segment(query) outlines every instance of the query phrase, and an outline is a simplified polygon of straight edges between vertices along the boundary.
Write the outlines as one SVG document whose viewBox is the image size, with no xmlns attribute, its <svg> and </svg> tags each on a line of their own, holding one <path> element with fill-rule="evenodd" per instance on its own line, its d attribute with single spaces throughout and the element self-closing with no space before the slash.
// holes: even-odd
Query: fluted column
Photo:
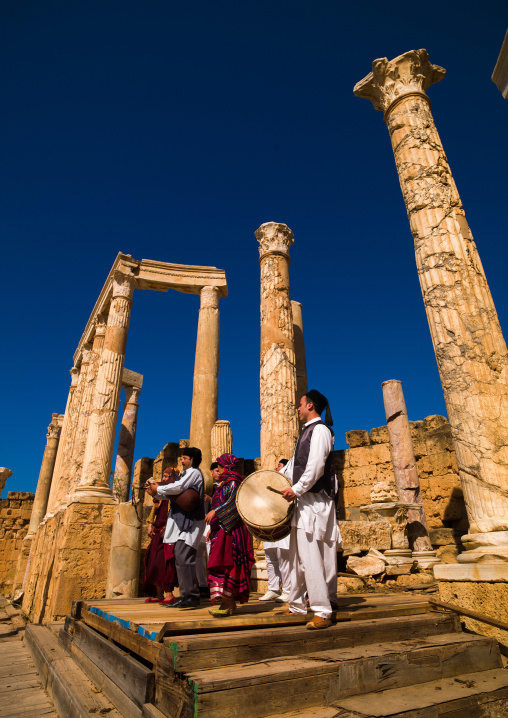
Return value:
<svg viewBox="0 0 508 718">
<path fill-rule="evenodd" d="M 281 457 L 291 457 L 298 432 L 298 423 L 295 404 L 296 382 L 293 319 L 290 295 L 289 266 L 290 262 L 289 249 L 294 242 L 293 233 L 285 224 L 270 222 L 263 224 L 255 233 L 259 245 L 261 277 L 261 356 L 260 364 L 261 450 L 261 465 L 263 469 L 274 469 Z"/>
<path fill-rule="evenodd" d="M 51 485 L 57 454 L 59 441 L 62 429 L 64 419 L 64 415 L 56 414 L 52 414 L 52 421 L 48 427 L 47 440 L 43 455 L 31 516 L 29 527 L 25 539 L 32 539 L 39 525 L 46 513 Z"/>
<path fill-rule="evenodd" d="M 70 370 L 71 378 L 71 384 L 68 395 L 62 428 L 59 441 L 56 459 L 47 507 L 47 514 L 53 514 L 57 509 L 59 505 L 59 491 L 62 474 L 62 470 L 65 465 L 66 452 L 70 443 L 72 423 L 72 417 L 75 406 L 74 396 L 78 381 L 79 371 L 78 367 L 74 367 Z"/>
<path fill-rule="evenodd" d="M 219 456 L 225 453 L 232 453 L 233 439 L 230 422 L 225 420 L 217 420 L 212 428 L 211 437 L 211 462 L 215 461 Z"/>
<path fill-rule="evenodd" d="M 414 239 L 418 272 L 452 432 L 470 525 L 470 534 L 462 539 L 467 548 L 477 550 L 461 554 L 459 561 L 474 561 L 485 554 L 496 560 L 508 560 L 508 450 L 506 439 L 508 432 L 508 353 L 487 281 L 432 115 L 425 89 L 445 76 L 445 70 L 430 63 L 425 49 L 406 53 L 389 62 L 386 58 L 374 61 L 373 72 L 356 85 L 354 94 L 371 100 L 376 108 L 382 110 L 390 133 L 400 182 Z"/>
<path fill-rule="evenodd" d="M 106 331 L 106 319 L 100 314 L 96 320 L 94 336 L 91 351 L 83 357 L 87 364 L 87 370 L 84 381 L 78 418 L 73 446 L 71 464 L 69 474 L 69 492 L 67 500 L 72 500 L 76 489 L 80 482 L 82 472 L 84 453 L 86 445 L 90 418 L 97 377 Z"/>
<path fill-rule="evenodd" d="M 400 501 L 407 504 L 415 504 L 415 509 L 408 512 L 408 530 L 411 547 L 414 551 L 432 551 L 432 545 L 429 538 L 426 517 L 414 451 L 410 425 L 407 413 L 401 382 L 396 380 L 391 380 L 382 383 L 383 396 L 395 481 Z"/>
<path fill-rule="evenodd" d="M 113 493 L 119 502 L 127 502 L 129 498 L 133 464 L 138 409 L 139 405 L 138 400 L 141 388 L 132 386 L 125 386 L 126 402 L 125 402 L 121 425 L 113 483 Z"/>
<path fill-rule="evenodd" d="M 117 272 L 113 279 L 113 289 L 103 347 L 96 382 L 93 402 L 83 462 L 83 468 L 80 483 L 75 492 L 75 501 L 81 501 L 89 497 L 98 500 L 114 501 L 109 483 L 109 479 L 114 445 L 115 431 L 120 398 L 122 376 L 134 287 L 133 277 Z"/>
<path fill-rule="evenodd" d="M 212 428 L 218 417 L 218 381 L 219 359 L 219 291 L 217 287 L 206 286 L 201 289 L 195 360 L 190 431 L 190 445 L 200 449 L 203 457 L 201 468 L 207 480 L 211 461 L 211 434 Z"/>
<path fill-rule="evenodd" d="M 303 327 L 302 303 L 292 300 L 291 301 L 293 320 L 294 344 L 296 372 L 296 388 L 295 403 L 297 407 L 301 398 L 308 390 L 306 360 L 305 345 Z"/>
</svg>

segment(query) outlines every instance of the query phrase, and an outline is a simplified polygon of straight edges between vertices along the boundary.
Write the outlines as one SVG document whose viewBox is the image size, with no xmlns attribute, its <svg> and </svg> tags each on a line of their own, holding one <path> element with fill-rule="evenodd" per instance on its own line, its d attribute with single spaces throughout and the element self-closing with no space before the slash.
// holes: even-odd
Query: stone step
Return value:
<svg viewBox="0 0 508 718">
<path fill-rule="evenodd" d="M 350 696 L 415 685 L 474 671 L 480 666 L 485 670 L 500 668 L 502 664 L 497 643 L 491 638 L 452 633 L 406 640 L 350 647 L 264 660 L 260 663 L 249 663 L 230 666 L 227 671 L 222 668 L 188 672 L 186 677 L 194 695 L 195 711 L 201 718 L 234 718 L 240 705 L 242 718 L 254 718 L 287 712 L 288 702 L 293 701 L 300 710 L 316 706 L 329 705 Z"/>
<path fill-rule="evenodd" d="M 508 671 L 503 668 L 458 675 L 453 678 L 443 678 L 421 684 L 416 687 L 407 687 L 366 694 L 342 699 L 334 703 L 334 713 L 329 712 L 331 706 L 323 707 L 323 713 L 310 714 L 306 713 L 278 716 L 280 718 L 311 718 L 435 718 L 448 716 L 452 718 L 480 718 L 490 716 L 508 716 Z"/>
<path fill-rule="evenodd" d="M 300 655 L 376 642 L 404 640 L 409 636 L 414 639 L 445 633 L 459 633 L 461 629 L 458 616 L 451 612 L 434 612 L 425 614 L 339 623 L 328 629 L 311 632 L 304 626 L 226 632 L 219 634 L 201 634 L 163 639 L 164 646 L 173 652 L 175 672 L 186 672 L 229 665 L 259 661 L 272 658 L 294 655 Z"/>
</svg>

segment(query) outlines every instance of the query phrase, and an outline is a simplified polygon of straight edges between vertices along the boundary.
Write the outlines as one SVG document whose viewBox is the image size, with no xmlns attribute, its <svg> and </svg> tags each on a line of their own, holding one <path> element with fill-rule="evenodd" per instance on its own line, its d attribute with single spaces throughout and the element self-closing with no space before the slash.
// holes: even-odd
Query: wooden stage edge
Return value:
<svg viewBox="0 0 508 718">
<path fill-rule="evenodd" d="M 262 602 L 255 596 L 249 603 L 239 607 L 238 612 L 228 618 L 219 619 L 209 615 L 210 601 L 203 601 L 199 608 L 183 610 L 163 607 L 158 604 L 146 604 L 144 599 L 114 599 L 90 600 L 75 602 L 72 615 L 117 642 L 124 645 L 148 660 L 154 659 L 164 638 L 199 633 L 218 633 L 222 631 L 247 630 L 303 625 L 313 617 L 312 613 L 300 616 L 283 615 L 288 605 L 271 602 Z M 339 608 L 335 614 L 335 621 L 341 622 L 414 615 L 431 612 L 434 608 L 425 597 L 401 594 L 350 594 L 339 599 Z"/>
</svg>

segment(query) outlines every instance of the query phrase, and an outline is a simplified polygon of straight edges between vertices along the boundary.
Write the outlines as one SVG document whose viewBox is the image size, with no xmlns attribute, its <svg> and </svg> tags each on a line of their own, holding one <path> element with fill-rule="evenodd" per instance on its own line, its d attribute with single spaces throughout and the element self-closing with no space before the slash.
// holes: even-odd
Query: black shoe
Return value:
<svg viewBox="0 0 508 718">
<path fill-rule="evenodd" d="M 208 587 L 204 587 L 200 586 L 199 589 L 200 596 L 203 598 L 210 598 L 210 590 Z"/>
<path fill-rule="evenodd" d="M 185 597 L 181 599 L 175 604 L 173 606 L 181 609 L 185 609 L 196 608 L 200 606 L 200 598 Z"/>
</svg>

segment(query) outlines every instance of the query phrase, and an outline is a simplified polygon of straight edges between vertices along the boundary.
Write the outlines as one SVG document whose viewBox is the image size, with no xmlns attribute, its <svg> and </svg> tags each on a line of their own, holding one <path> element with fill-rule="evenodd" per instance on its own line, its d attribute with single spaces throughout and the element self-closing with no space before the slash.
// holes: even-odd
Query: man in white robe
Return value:
<svg viewBox="0 0 508 718">
<path fill-rule="evenodd" d="M 307 624 L 308 629 L 328 628 L 332 623 L 332 602 L 336 602 L 337 561 L 336 548 L 338 533 L 334 498 L 338 489 L 333 464 L 334 435 L 329 427 L 332 423 L 326 397 L 313 389 L 301 398 L 298 410 L 298 416 L 303 425 L 293 456 L 282 472 L 293 482 L 293 487 L 282 490 L 284 498 L 289 501 L 296 500 L 290 539 L 291 589 L 289 599 L 290 613 L 303 615 L 307 612 L 305 594 L 307 588 L 310 608 L 314 613 L 314 619 Z M 327 408 L 326 424 L 321 421 L 321 413 Z"/>
</svg>

